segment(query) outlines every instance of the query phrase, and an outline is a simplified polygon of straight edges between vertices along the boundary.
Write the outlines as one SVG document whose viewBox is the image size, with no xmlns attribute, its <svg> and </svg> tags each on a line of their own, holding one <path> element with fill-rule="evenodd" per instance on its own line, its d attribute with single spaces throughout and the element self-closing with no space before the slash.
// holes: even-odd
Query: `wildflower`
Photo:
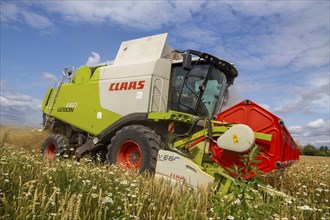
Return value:
<svg viewBox="0 0 330 220">
<path fill-rule="evenodd" d="M 4 182 L 10 182 L 9 179 L 5 179 Z"/>
<path fill-rule="evenodd" d="M 234 217 L 230 215 L 229 215 L 225 218 L 228 220 L 234 220 Z"/>
<path fill-rule="evenodd" d="M 241 203 L 240 199 L 236 199 L 234 202 L 234 204 L 239 204 L 237 205 L 241 204 Z"/>
<path fill-rule="evenodd" d="M 303 205 L 305 206 L 297 206 L 298 209 L 303 210 L 312 211 L 313 209 L 307 205 Z"/>
<path fill-rule="evenodd" d="M 94 193 L 92 193 L 91 196 L 93 198 L 97 198 L 98 196 L 98 194 Z"/>
<path fill-rule="evenodd" d="M 127 182 L 129 181 L 125 180 L 119 183 L 122 185 L 127 185 L 129 183 Z"/>
<path fill-rule="evenodd" d="M 113 202 L 112 198 L 111 198 L 107 196 L 105 197 L 103 197 L 102 200 L 102 204 L 109 203 L 113 204 Z"/>
</svg>

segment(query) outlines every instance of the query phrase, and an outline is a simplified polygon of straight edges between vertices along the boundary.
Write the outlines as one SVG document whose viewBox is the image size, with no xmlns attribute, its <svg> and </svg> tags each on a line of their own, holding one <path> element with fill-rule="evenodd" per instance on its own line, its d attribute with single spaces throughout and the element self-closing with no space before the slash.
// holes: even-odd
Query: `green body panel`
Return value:
<svg viewBox="0 0 330 220">
<path fill-rule="evenodd" d="M 203 137 L 208 135 L 208 128 L 204 129 L 195 133 L 188 137 L 175 142 L 174 145 L 174 147 L 179 147 L 186 144 L 198 139 L 199 138 Z M 212 136 L 214 137 L 218 137 L 220 136 L 227 131 L 230 127 L 222 127 L 218 126 L 212 128 Z M 267 141 L 271 141 L 272 137 L 272 135 L 262 133 L 254 132 L 256 139 L 264 140 Z"/>
<path fill-rule="evenodd" d="M 173 111 L 170 110 L 169 112 L 150 112 L 148 115 L 148 119 L 156 121 L 163 120 L 169 120 L 181 122 L 188 123 L 192 123 L 195 116 L 185 113 Z"/>
<path fill-rule="evenodd" d="M 50 114 L 51 116 L 87 132 L 93 135 L 97 135 L 98 134 L 110 125 L 122 117 L 121 115 L 115 113 L 105 109 L 100 106 L 99 87 L 99 78 L 100 70 L 99 68 L 94 72 L 93 77 L 89 80 L 86 78 L 90 77 L 90 69 L 84 68 L 83 67 L 77 70 L 77 74 L 74 78 L 71 83 L 65 83 L 61 85 L 58 95 L 52 111 L 51 109 L 57 89 L 53 89 L 51 93 L 48 91 L 43 102 L 42 109 L 46 114 Z M 50 97 L 48 103 L 47 100 L 50 93 Z"/>
<path fill-rule="evenodd" d="M 77 84 L 82 84 L 87 82 L 91 79 L 92 73 L 90 67 L 86 66 L 83 66 L 78 69 L 77 68 L 76 74 L 74 78 L 74 82 Z"/>
<path fill-rule="evenodd" d="M 41 110 L 44 112 L 47 112 L 45 111 L 49 112 L 50 109 L 46 108 L 48 109 L 45 109 L 47 105 L 48 108 L 48 103 L 49 103 L 53 100 L 54 94 L 55 94 L 54 89 L 50 88 L 51 89 L 48 89 L 44 97 L 42 104 Z M 50 105 L 49 107 L 51 107 Z"/>
</svg>

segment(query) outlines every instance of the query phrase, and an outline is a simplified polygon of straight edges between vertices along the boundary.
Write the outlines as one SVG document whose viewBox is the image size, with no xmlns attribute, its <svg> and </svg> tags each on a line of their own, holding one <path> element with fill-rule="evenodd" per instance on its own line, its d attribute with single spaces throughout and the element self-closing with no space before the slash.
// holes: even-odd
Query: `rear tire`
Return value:
<svg viewBox="0 0 330 220">
<path fill-rule="evenodd" d="M 137 169 L 140 173 L 147 172 L 154 175 L 158 153 L 161 145 L 161 139 L 152 129 L 139 125 L 130 125 L 132 126 L 127 126 L 118 131 L 115 136 L 111 139 L 111 143 L 108 147 L 107 160 L 112 164 L 117 164 L 125 169 Z"/>
<path fill-rule="evenodd" d="M 52 134 L 48 136 L 48 137 L 44 142 L 42 146 L 41 150 L 43 157 L 43 158 L 47 158 L 51 159 L 57 157 L 65 157 L 66 153 L 68 153 L 69 147 L 69 141 L 67 137 L 61 134 Z"/>
</svg>

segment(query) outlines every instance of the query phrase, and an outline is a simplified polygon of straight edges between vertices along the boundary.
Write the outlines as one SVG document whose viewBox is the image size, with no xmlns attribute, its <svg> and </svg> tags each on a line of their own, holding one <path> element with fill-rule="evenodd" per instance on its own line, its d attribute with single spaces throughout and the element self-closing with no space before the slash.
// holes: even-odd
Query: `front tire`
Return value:
<svg viewBox="0 0 330 220">
<path fill-rule="evenodd" d="M 152 129 L 139 125 L 130 125 L 132 126 L 127 126 L 118 131 L 114 137 L 112 138 L 111 143 L 108 147 L 107 160 L 112 164 L 117 164 L 125 169 L 134 169 L 139 170 L 140 173 L 147 172 L 154 175 L 158 152 L 160 148 L 161 144 L 161 139 Z"/>
<path fill-rule="evenodd" d="M 65 153 L 68 151 L 69 147 L 69 141 L 67 137 L 61 134 L 52 134 L 48 136 L 48 137 L 44 142 L 42 146 L 41 150 L 43 157 L 43 158 L 47 158 L 51 159 L 56 157 L 56 156 L 60 157 L 64 157 Z"/>
</svg>

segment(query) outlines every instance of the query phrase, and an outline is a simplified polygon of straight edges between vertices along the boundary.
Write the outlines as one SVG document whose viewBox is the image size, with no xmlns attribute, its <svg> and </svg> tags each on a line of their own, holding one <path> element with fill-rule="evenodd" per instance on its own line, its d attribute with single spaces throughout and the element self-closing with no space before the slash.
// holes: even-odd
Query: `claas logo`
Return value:
<svg viewBox="0 0 330 220">
<path fill-rule="evenodd" d="M 145 84 L 145 80 L 141 80 L 139 81 L 122 82 L 112 83 L 110 84 L 109 91 L 114 91 L 131 90 L 139 90 L 143 89 Z"/>
</svg>

